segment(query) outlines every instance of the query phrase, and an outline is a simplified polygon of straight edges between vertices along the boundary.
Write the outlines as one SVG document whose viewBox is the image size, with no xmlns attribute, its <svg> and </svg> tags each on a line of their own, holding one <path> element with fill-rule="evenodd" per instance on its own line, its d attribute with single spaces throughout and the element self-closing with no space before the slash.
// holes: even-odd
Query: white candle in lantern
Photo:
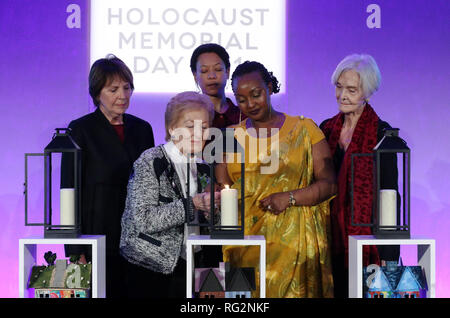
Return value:
<svg viewBox="0 0 450 318">
<path fill-rule="evenodd" d="M 380 220 L 379 224 L 382 226 L 397 226 L 397 190 L 381 189 L 380 192 Z M 396 230 L 393 227 L 392 230 Z"/>
<path fill-rule="evenodd" d="M 64 188 L 60 189 L 60 225 L 75 225 L 75 189 L 73 188 Z"/>
<path fill-rule="evenodd" d="M 230 189 L 228 185 L 225 185 L 225 189 L 221 190 L 221 226 L 238 226 L 238 194 L 237 189 Z"/>
</svg>

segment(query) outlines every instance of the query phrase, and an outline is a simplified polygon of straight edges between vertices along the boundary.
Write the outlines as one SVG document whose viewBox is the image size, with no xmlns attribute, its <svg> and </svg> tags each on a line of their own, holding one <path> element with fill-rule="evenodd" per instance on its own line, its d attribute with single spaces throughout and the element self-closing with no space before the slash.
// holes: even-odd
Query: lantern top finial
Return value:
<svg viewBox="0 0 450 318">
<path fill-rule="evenodd" d="M 399 128 L 388 128 L 384 129 L 384 136 L 393 137 L 391 136 L 398 137 L 399 135 Z"/>
<path fill-rule="evenodd" d="M 44 148 L 44 152 L 54 152 L 75 151 L 80 151 L 81 149 L 77 144 L 72 138 L 70 134 L 71 130 L 70 128 L 55 128 L 56 132 L 53 136 L 51 142 Z"/>
<path fill-rule="evenodd" d="M 410 150 L 406 143 L 399 135 L 399 128 L 385 128 L 384 131 L 384 135 L 383 137 L 374 148 L 373 150 L 378 153 L 385 152 L 409 152 Z"/>
</svg>

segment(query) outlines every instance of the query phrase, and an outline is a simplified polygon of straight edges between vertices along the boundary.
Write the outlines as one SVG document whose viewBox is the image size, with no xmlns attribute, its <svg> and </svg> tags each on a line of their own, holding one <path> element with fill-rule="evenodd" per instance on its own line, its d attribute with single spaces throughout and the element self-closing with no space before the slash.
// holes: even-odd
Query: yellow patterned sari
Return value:
<svg viewBox="0 0 450 318">
<path fill-rule="evenodd" d="M 236 127 L 241 127 L 245 132 L 246 153 L 245 180 L 245 235 L 263 235 L 266 240 L 266 296 L 271 298 L 306 297 L 333 297 L 333 285 L 329 244 L 329 205 L 327 201 L 315 206 L 294 206 L 277 215 L 259 209 L 259 201 L 273 193 L 291 191 L 309 186 L 313 180 L 312 139 L 323 139 L 323 135 L 318 127 L 309 119 L 303 117 L 293 117 L 285 114 L 286 119 L 277 136 L 267 138 L 267 149 L 258 149 L 259 155 L 257 162 L 250 162 L 248 148 L 252 138 L 259 139 L 248 135 L 244 121 Z M 245 267 L 254 267 L 256 271 L 257 288 L 252 297 L 259 297 L 259 246 L 223 246 L 224 260 L 231 262 L 232 266 Z M 278 151 L 279 167 L 274 174 L 261 174 L 261 167 L 265 165 L 264 154 L 270 155 L 272 151 Z M 240 163 L 227 163 L 228 174 L 234 183 L 232 187 L 238 189 L 240 195 Z M 271 141 L 278 138 L 278 150 L 271 148 Z"/>
</svg>

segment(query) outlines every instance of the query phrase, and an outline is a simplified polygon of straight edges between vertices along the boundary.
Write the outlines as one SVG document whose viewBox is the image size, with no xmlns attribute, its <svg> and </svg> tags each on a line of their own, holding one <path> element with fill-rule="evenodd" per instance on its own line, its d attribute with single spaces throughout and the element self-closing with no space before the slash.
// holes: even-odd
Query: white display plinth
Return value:
<svg viewBox="0 0 450 318">
<path fill-rule="evenodd" d="M 363 245 L 417 245 L 417 265 L 422 266 L 425 274 L 428 287 L 427 298 L 435 298 L 435 240 L 416 236 L 409 239 L 377 239 L 373 236 L 367 235 L 363 235 L 359 236 L 349 236 L 349 298 L 363 298 L 363 258 L 362 249 Z"/>
<path fill-rule="evenodd" d="M 209 235 L 190 235 L 186 241 L 187 252 L 186 281 L 186 298 L 192 298 L 193 290 L 193 281 L 195 265 L 194 263 L 193 246 L 198 245 L 260 245 L 260 298 L 265 298 L 266 290 L 265 292 L 266 269 L 266 242 L 264 236 L 245 236 L 244 239 L 211 239 Z"/>
<path fill-rule="evenodd" d="M 54 244 L 69 245 L 92 245 L 92 271 L 91 298 L 105 298 L 106 293 L 105 286 L 105 271 L 106 267 L 105 260 L 105 235 L 83 235 L 78 238 L 44 238 L 41 236 L 36 236 L 19 239 L 19 298 L 25 298 L 34 297 L 34 293 L 29 292 L 27 288 L 28 279 L 33 266 L 36 265 L 36 253 L 37 245 L 50 245 Z"/>
</svg>

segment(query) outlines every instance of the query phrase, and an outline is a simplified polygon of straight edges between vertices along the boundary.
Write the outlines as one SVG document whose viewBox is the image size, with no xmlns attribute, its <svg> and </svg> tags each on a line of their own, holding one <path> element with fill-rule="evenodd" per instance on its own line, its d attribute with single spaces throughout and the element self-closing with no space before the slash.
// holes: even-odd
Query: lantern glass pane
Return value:
<svg viewBox="0 0 450 318">
<path fill-rule="evenodd" d="M 51 225 L 60 225 L 60 194 L 61 172 L 61 165 L 62 153 L 51 153 L 52 160 L 51 183 L 51 208 L 52 214 Z"/>
<path fill-rule="evenodd" d="M 43 213 L 44 207 L 44 159 L 43 154 L 39 156 L 28 156 L 27 159 L 27 203 L 26 201 L 27 208 L 27 220 L 28 224 L 42 224 L 44 221 Z"/>
<path fill-rule="evenodd" d="M 75 226 L 76 219 L 75 212 L 76 214 L 75 203 L 75 184 L 74 186 L 75 174 L 74 156 L 73 152 L 52 152 L 51 155 L 52 160 L 51 179 L 51 224 L 53 229 L 63 228 L 67 229 L 67 227 L 60 227 L 63 226 Z"/>
<path fill-rule="evenodd" d="M 406 168 L 404 164 L 404 153 L 393 150 L 391 151 L 383 151 L 379 153 L 380 163 L 379 170 L 379 198 L 375 203 L 379 205 L 374 209 L 380 211 L 374 215 L 376 224 L 380 225 L 380 230 L 385 231 L 392 231 L 405 229 L 403 225 L 408 224 L 407 216 L 403 210 L 404 206 L 403 199 L 409 197 L 405 195 L 404 186 L 404 179 Z"/>
<path fill-rule="evenodd" d="M 399 175 L 399 179 L 402 186 L 400 187 L 402 198 L 401 205 L 402 203 L 402 212 L 403 210 L 402 216 L 403 220 L 402 225 L 407 225 L 409 228 L 410 222 L 409 218 L 410 202 L 410 176 L 409 159 L 409 153 L 403 153 L 402 159 L 402 172 L 401 179 Z"/>
</svg>

